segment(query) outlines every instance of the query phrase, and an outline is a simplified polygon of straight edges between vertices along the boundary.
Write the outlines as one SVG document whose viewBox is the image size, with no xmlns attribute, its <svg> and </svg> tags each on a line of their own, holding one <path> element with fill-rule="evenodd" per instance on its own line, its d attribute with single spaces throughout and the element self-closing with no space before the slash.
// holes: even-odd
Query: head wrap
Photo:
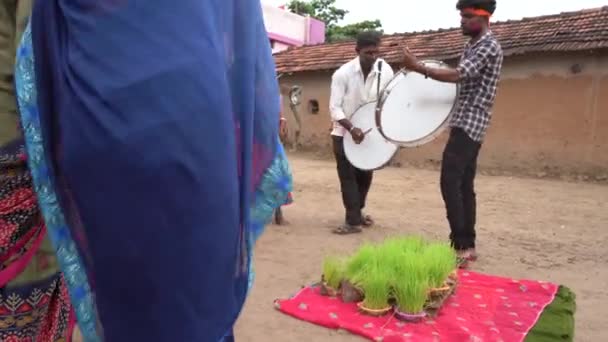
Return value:
<svg viewBox="0 0 608 342">
<path fill-rule="evenodd" d="M 479 16 L 491 17 L 496 9 L 496 0 L 458 0 L 456 7 L 457 9 L 463 12 L 468 12 L 473 14 Z"/>
</svg>

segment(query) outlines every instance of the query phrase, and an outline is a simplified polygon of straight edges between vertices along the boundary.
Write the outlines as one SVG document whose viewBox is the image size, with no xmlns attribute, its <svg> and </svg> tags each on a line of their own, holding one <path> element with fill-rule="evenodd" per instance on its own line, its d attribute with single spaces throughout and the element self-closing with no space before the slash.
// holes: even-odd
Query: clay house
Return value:
<svg viewBox="0 0 608 342">
<path fill-rule="evenodd" d="M 491 126 L 480 159 L 480 166 L 488 170 L 503 170 L 544 175 L 573 173 L 603 180 L 608 173 L 608 7 L 494 23 L 492 29 L 501 43 L 506 55 Z M 277 72 L 281 74 L 280 82 L 284 85 L 301 85 L 303 90 L 300 108 L 302 123 L 300 142 L 303 148 L 329 151 L 329 121 L 328 104 L 331 74 L 342 64 L 355 57 L 354 41 L 292 48 L 276 55 Z M 387 35 L 382 40 L 381 53 L 396 72 L 400 67 L 400 44 L 404 43 L 422 59 L 441 60 L 451 65 L 457 62 L 465 40 L 458 28 L 432 31 Z M 438 164 L 446 134 L 429 144 L 415 149 L 402 149 L 395 160 L 403 165 Z M 284 113 L 290 113 L 285 102 Z"/>
</svg>

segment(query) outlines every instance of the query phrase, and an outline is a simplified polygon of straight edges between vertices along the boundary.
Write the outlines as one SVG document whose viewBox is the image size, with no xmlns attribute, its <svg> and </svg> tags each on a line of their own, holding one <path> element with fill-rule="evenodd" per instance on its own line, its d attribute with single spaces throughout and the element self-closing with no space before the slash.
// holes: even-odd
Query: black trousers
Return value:
<svg viewBox="0 0 608 342">
<path fill-rule="evenodd" d="M 452 128 L 443 155 L 441 171 L 441 191 L 444 202 L 451 231 L 450 237 L 453 247 L 457 250 L 463 250 L 475 247 L 476 234 L 475 230 L 476 218 L 476 195 L 474 189 L 474 181 L 476 173 L 477 160 L 481 144 L 473 140 L 461 128 Z"/>
<path fill-rule="evenodd" d="M 372 181 L 373 175 L 373 171 L 364 171 L 356 168 L 349 162 L 345 154 L 343 144 L 343 137 L 332 136 L 333 142 L 333 150 L 336 161 L 342 196 L 343 203 L 346 211 L 346 223 L 350 225 L 359 225 L 363 224 L 362 210 L 365 206 L 366 200 Z"/>
</svg>

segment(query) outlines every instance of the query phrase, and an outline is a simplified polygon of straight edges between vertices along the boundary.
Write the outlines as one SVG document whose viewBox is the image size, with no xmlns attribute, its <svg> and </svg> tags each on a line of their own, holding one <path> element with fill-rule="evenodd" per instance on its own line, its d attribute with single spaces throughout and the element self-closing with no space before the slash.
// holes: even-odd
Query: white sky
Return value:
<svg viewBox="0 0 608 342">
<path fill-rule="evenodd" d="M 423 0 L 412 2 L 404 0 L 336 0 L 337 6 L 350 11 L 346 17 L 344 23 L 350 23 L 365 20 L 381 19 L 386 34 L 387 33 L 418 31 L 432 29 L 458 27 L 460 19 L 455 9 L 456 0 Z M 492 20 L 520 19 L 524 17 L 529 17 L 599 7 L 608 5 L 608 0 L 497 0 L 497 9 Z M 287 3 L 287 0 L 262 0 L 262 2 L 277 6 Z"/>
</svg>

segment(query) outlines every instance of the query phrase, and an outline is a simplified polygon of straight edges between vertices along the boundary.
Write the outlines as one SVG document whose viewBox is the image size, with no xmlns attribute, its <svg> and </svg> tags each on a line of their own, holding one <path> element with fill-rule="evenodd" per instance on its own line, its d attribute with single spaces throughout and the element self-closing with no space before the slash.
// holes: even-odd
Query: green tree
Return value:
<svg viewBox="0 0 608 342">
<path fill-rule="evenodd" d="M 352 39 L 356 37 L 359 32 L 366 30 L 374 30 L 382 32 L 382 25 L 380 20 L 368 20 L 352 24 L 341 26 L 337 24 L 348 14 L 347 10 L 337 8 L 335 5 L 336 0 L 311 0 L 307 1 L 297 0 L 291 0 L 287 6 L 291 12 L 302 15 L 308 15 L 324 22 L 326 26 L 326 41 L 331 42 Z"/>
</svg>

